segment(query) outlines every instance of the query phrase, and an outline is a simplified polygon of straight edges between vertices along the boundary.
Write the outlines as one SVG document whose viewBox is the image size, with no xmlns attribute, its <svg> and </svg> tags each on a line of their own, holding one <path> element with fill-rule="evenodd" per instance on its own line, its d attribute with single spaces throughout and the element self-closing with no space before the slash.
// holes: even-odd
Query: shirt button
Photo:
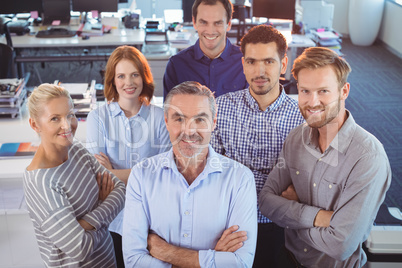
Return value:
<svg viewBox="0 0 402 268">
<path fill-rule="evenodd" d="M 313 186 L 316 187 L 316 183 L 314 183 Z"/>
<path fill-rule="evenodd" d="M 189 215 L 191 213 L 189 211 L 185 211 L 185 215 Z"/>
<path fill-rule="evenodd" d="M 318 161 L 322 161 L 322 158 L 319 158 Z"/>
<path fill-rule="evenodd" d="M 182 236 L 187 237 L 188 237 L 188 234 L 185 234 Z"/>
<path fill-rule="evenodd" d="M 189 190 L 188 188 L 187 193 L 190 193 L 190 189 Z"/>
<path fill-rule="evenodd" d="M 307 248 L 304 248 L 304 252 L 307 252 Z"/>
<path fill-rule="evenodd" d="M 329 188 L 332 189 L 332 185 L 330 183 Z"/>
<path fill-rule="evenodd" d="M 299 175 L 301 173 L 298 171 L 296 171 L 296 175 Z"/>
</svg>

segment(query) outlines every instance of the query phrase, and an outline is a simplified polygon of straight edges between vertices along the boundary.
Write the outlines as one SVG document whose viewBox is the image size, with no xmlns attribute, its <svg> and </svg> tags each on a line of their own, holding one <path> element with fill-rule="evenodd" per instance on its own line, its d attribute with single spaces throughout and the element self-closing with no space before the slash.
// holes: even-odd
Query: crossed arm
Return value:
<svg viewBox="0 0 402 268">
<path fill-rule="evenodd" d="M 168 243 L 157 235 L 152 233 L 148 235 L 148 249 L 151 256 L 164 262 L 169 263 L 173 265 L 173 267 L 183 267 L 196 268 L 200 267 L 199 260 L 199 256 L 198 251 L 180 247 L 175 246 Z M 221 237 L 217 243 L 215 247 L 215 251 L 230 252 L 234 252 L 238 249 L 242 247 L 243 241 L 247 241 L 247 233 L 244 231 L 240 231 L 236 232 L 239 228 L 236 224 L 224 231 Z"/>
</svg>

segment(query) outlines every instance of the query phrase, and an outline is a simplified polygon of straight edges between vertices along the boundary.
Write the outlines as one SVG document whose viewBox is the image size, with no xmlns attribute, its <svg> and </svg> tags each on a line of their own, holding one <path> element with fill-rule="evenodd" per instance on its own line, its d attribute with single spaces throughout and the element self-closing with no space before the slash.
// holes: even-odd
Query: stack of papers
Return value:
<svg viewBox="0 0 402 268">
<path fill-rule="evenodd" d="M 89 112 L 95 107 L 96 101 L 96 92 L 95 87 L 96 81 L 92 80 L 90 85 L 87 83 L 60 83 L 57 79 L 53 84 L 57 84 L 62 87 L 69 91 L 70 95 L 73 100 L 74 106 L 74 110 L 76 117 L 81 118 L 86 118 Z"/>
<path fill-rule="evenodd" d="M 341 35 L 333 31 L 329 30 L 324 30 L 318 31 L 313 30 L 311 32 L 312 36 L 311 36 L 313 41 L 317 43 L 318 46 L 330 48 L 336 52 L 340 55 L 342 55 L 341 51 L 341 41 L 342 43 Z"/>
</svg>

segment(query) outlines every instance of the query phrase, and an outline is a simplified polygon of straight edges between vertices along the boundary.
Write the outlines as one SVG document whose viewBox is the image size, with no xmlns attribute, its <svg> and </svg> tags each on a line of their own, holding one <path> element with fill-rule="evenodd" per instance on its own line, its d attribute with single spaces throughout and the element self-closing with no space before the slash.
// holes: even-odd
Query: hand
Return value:
<svg viewBox="0 0 402 268">
<path fill-rule="evenodd" d="M 332 216 L 334 212 L 333 211 L 319 210 L 314 220 L 314 227 L 329 227 L 330 225 L 330 221 Z"/>
<path fill-rule="evenodd" d="M 297 202 L 299 202 L 299 199 L 293 184 L 290 184 L 286 190 L 282 192 L 281 197 L 283 197 L 289 200 L 293 200 Z"/>
<path fill-rule="evenodd" d="M 239 225 L 233 225 L 224 231 L 221 237 L 217 243 L 214 250 L 219 251 L 230 252 L 234 252 L 243 246 L 243 241 L 247 241 L 247 232 L 245 231 L 241 231 L 235 232 L 239 229 Z"/>
<path fill-rule="evenodd" d="M 162 247 L 168 243 L 156 234 L 152 233 L 149 233 L 147 240 L 148 246 L 148 250 L 151 256 L 152 256 L 155 258 L 156 258 L 160 259 L 160 255 L 158 253 L 162 251 Z"/>
<path fill-rule="evenodd" d="M 114 186 L 111 175 L 109 172 L 105 171 L 103 174 L 103 175 L 99 172 L 97 175 L 97 182 L 99 189 L 99 200 L 104 201 L 110 193 L 114 188 Z M 103 176 L 103 180 L 102 178 Z"/>
<path fill-rule="evenodd" d="M 79 223 L 84 230 L 91 230 L 96 229 L 86 221 L 82 219 L 81 219 L 77 221 L 79 222 Z"/>
<path fill-rule="evenodd" d="M 100 154 L 94 154 L 94 156 L 100 164 L 104 166 L 106 169 L 110 170 L 114 169 L 113 168 L 109 159 L 103 152 L 98 153 Z"/>
</svg>

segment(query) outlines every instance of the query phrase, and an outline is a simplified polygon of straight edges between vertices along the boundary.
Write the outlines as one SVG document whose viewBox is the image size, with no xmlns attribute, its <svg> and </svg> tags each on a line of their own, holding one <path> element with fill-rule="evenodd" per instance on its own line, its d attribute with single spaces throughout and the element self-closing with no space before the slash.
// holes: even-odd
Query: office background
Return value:
<svg viewBox="0 0 402 268">
<path fill-rule="evenodd" d="M 333 28 L 343 35 L 342 52 L 353 70 L 349 78 L 351 85 L 351 91 L 345 106 L 352 112 L 357 123 L 377 137 L 383 144 L 390 160 L 393 176 L 392 184 L 387 194 L 385 202 L 388 206 L 402 209 L 402 111 L 401 107 L 402 99 L 402 6 L 399 0 L 385 0 L 384 9 L 381 25 L 377 40 L 370 46 L 357 46 L 352 43 L 349 37 L 349 5 L 351 0 L 325 0 L 334 5 Z M 3 216 L 0 221 L 0 256 L 2 260 L 0 267 L 43 267 L 42 263 L 37 252 L 32 251 L 38 247 L 32 233 L 30 221 L 26 214 L 10 213 L 8 218 Z M 95 61 L 91 63 L 84 61 L 78 61 L 65 63 L 49 62 L 25 63 L 25 71 L 31 72 L 30 86 L 33 86 L 43 82 L 52 82 L 57 79 L 63 78 L 65 82 L 88 82 L 94 79 L 101 83 L 100 70 L 104 69 L 107 58 L 103 61 Z M 157 17 L 162 17 L 164 8 L 181 8 L 182 0 L 137 0 L 135 8 L 141 9 L 142 17 L 152 17 L 152 13 Z M 59 53 L 64 54 L 69 52 L 68 48 L 57 47 L 33 50 L 33 53 Z M 150 61 L 152 69 L 155 79 L 161 81 L 164 70 L 163 65 L 152 65 L 154 62 Z M 27 128 L 22 122 L 17 123 L 19 135 Z M 76 136 L 80 139 L 85 138 L 85 130 L 79 128 Z M 134 7 L 131 0 L 127 3 L 119 4 L 119 7 L 126 8 Z M 0 118 L 0 131 L 4 132 L 7 124 Z M 2 171 L 13 169 L 5 164 L 0 163 Z M 111 48 L 99 48 L 98 52 L 108 52 Z M 61 68 L 64 73 L 59 73 Z M 5 185 L 0 183 L 0 187 Z"/>
</svg>

